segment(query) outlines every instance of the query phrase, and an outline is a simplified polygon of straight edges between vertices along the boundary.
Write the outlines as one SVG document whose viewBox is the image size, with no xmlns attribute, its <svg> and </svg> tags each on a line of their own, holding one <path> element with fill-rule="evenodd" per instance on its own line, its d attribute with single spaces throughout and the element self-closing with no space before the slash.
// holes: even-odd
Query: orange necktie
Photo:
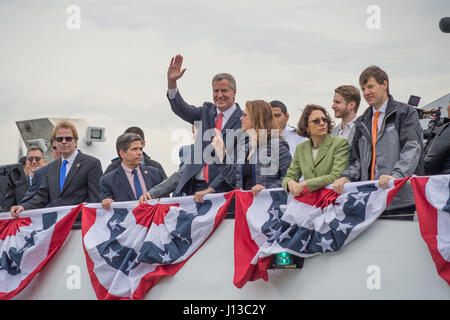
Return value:
<svg viewBox="0 0 450 320">
<path fill-rule="evenodd" d="M 381 113 L 382 112 L 378 111 L 374 113 L 374 118 L 372 122 L 372 157 L 371 176 L 371 180 L 374 180 L 374 174 L 376 157 L 376 153 L 375 146 L 377 137 L 378 129 L 378 120 Z"/>
<path fill-rule="evenodd" d="M 222 122 L 223 114 L 224 113 L 220 112 L 218 118 L 216 119 L 215 128 L 219 130 L 220 132 L 222 129 Z M 205 164 L 204 170 L 203 173 L 203 177 L 207 183 L 208 181 L 209 183 L 209 179 L 208 168 L 209 170 L 208 164 Z"/>
</svg>

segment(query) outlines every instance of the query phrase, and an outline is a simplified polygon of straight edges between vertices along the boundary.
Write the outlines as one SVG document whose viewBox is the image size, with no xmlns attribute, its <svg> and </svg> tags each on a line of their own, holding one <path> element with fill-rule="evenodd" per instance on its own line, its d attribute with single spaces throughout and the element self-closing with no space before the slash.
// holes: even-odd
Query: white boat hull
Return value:
<svg viewBox="0 0 450 320">
<path fill-rule="evenodd" d="M 450 286 L 438 275 L 427 247 L 420 234 L 418 222 L 394 221 L 378 220 L 366 231 L 347 246 L 335 253 L 328 253 L 305 259 L 303 268 L 292 270 L 269 270 L 269 278 L 267 282 L 261 279 L 247 284 L 240 290 L 233 285 L 234 263 L 234 250 L 233 246 L 234 220 L 226 219 L 206 242 L 180 270 L 175 276 L 162 279 L 158 284 L 147 293 L 145 299 L 179 299 L 198 300 L 220 299 L 229 300 L 292 299 L 450 299 Z M 96 299 L 95 293 L 91 285 L 81 241 L 81 230 L 72 230 L 64 246 L 27 288 L 25 288 L 15 299 Z"/>
</svg>

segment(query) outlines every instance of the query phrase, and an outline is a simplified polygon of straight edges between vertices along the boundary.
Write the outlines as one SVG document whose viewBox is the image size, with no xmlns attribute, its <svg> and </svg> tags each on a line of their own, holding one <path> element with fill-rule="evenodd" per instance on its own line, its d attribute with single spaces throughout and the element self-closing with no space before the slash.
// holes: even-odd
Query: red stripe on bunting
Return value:
<svg viewBox="0 0 450 320">
<path fill-rule="evenodd" d="M 51 241 L 47 253 L 47 257 L 23 280 L 22 280 L 18 288 L 10 292 L 0 292 L 0 300 L 6 299 L 10 299 L 14 297 L 22 291 L 46 265 L 60 249 L 68 235 L 81 209 L 82 205 L 81 204 L 71 210 L 68 214 L 55 224 L 53 232 Z M 23 219 L 17 219 L 20 220 L 25 220 L 30 218 L 25 218 Z M 28 225 L 25 221 L 23 225 Z M 31 218 L 30 223 L 31 225 Z"/>
<path fill-rule="evenodd" d="M 235 194 L 236 207 L 235 205 L 235 220 L 234 243 L 234 257 L 235 271 L 233 283 L 236 287 L 241 288 L 249 281 L 253 281 L 261 278 L 267 281 L 268 277 L 267 268 L 272 262 L 273 257 L 271 256 L 258 259 L 257 264 L 251 264 L 252 259 L 254 258 L 259 249 L 258 245 L 253 240 L 247 222 L 247 214 L 248 208 L 252 205 L 254 198 L 252 192 L 241 192 L 237 191 Z"/>
<path fill-rule="evenodd" d="M 418 217 L 421 234 L 429 249 L 431 255 L 436 267 L 438 273 L 450 286 L 450 263 L 443 258 L 438 250 L 437 237 L 438 232 L 437 209 L 428 202 L 425 191 L 429 177 L 414 177 L 410 180 L 413 188 L 416 205 L 416 209 Z"/>
<path fill-rule="evenodd" d="M 224 195 L 226 201 L 220 208 L 215 218 L 214 229 L 199 247 L 185 260 L 175 264 L 159 265 L 152 271 L 143 276 L 131 298 L 129 297 L 121 297 L 110 294 L 106 288 L 100 283 L 94 271 L 94 264 L 85 248 L 83 243 L 83 248 L 85 253 L 87 265 L 92 285 L 96 294 L 98 299 L 103 300 L 120 300 L 143 299 L 148 291 L 159 282 L 162 277 L 175 275 L 185 263 L 189 260 L 214 232 L 216 228 L 225 217 L 230 203 L 234 194 L 234 190 Z M 150 217 L 145 217 L 146 213 L 150 216 L 155 218 L 160 223 L 164 223 L 164 218 L 171 206 L 179 206 L 179 204 L 167 204 L 163 205 L 159 204 L 155 205 L 141 204 L 132 210 L 136 218 L 140 220 L 141 225 L 148 227 Z M 83 207 L 82 232 L 83 238 L 95 222 L 96 209 Z"/>
<path fill-rule="evenodd" d="M 29 218 L 17 218 L 19 219 L 0 220 L 0 240 L 4 241 L 8 236 L 14 236 L 19 230 L 22 226 L 27 226 L 31 224 L 31 219 Z"/>
</svg>

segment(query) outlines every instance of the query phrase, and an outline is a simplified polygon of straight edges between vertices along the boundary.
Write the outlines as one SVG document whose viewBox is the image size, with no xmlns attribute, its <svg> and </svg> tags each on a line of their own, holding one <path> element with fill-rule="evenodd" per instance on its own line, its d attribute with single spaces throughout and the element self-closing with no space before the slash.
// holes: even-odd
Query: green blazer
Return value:
<svg viewBox="0 0 450 320">
<path fill-rule="evenodd" d="M 293 159 L 285 177 L 282 182 L 282 187 L 289 193 L 287 184 L 291 180 L 299 181 L 299 178 L 303 175 L 308 188 L 311 192 L 333 183 L 336 179 L 340 177 L 342 173 L 348 166 L 349 150 L 349 145 L 346 139 L 333 136 L 327 134 L 324 139 L 319 148 L 315 161 L 313 161 L 312 150 L 312 143 L 310 139 L 297 145 Z"/>
</svg>

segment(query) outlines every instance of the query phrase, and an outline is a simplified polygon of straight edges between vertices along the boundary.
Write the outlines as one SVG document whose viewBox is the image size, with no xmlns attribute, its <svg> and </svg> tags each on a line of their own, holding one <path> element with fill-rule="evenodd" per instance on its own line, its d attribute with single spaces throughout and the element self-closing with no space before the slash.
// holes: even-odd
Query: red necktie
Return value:
<svg viewBox="0 0 450 320">
<path fill-rule="evenodd" d="M 371 180 L 374 180 L 374 174 L 376 157 L 376 153 L 375 146 L 377 137 L 378 127 L 378 119 L 381 113 L 382 112 L 378 111 L 374 113 L 374 118 L 372 122 L 372 157 L 371 176 Z"/>
<path fill-rule="evenodd" d="M 216 119 L 215 128 L 219 130 L 220 132 L 222 129 L 222 122 L 223 114 L 224 113 L 220 112 L 218 118 Z M 209 182 L 209 176 L 208 172 L 209 168 L 208 164 L 205 164 L 203 174 L 203 176 L 206 182 Z"/>
</svg>

